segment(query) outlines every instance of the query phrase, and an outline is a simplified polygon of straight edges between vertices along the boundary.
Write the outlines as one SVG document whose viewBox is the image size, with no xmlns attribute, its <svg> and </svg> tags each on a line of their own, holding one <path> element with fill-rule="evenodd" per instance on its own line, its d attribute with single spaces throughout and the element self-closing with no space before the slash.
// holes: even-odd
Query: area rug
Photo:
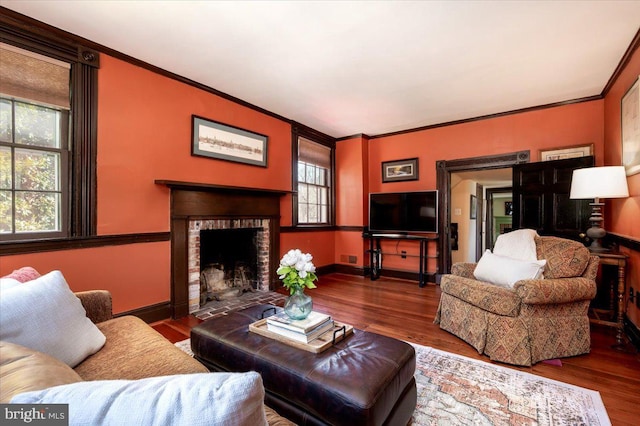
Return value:
<svg viewBox="0 0 640 426">
<path fill-rule="evenodd" d="M 516 370 L 423 346 L 413 345 L 416 349 L 417 368 L 415 376 L 417 384 L 418 401 L 411 425 L 600 425 L 611 425 L 602 400 L 598 392 Z"/>
<path fill-rule="evenodd" d="M 410 426 L 445 425 L 514 425 L 569 426 L 580 425 L 603 426 L 611 424 L 600 396 L 598 392 L 482 361 L 419 345 L 411 344 L 415 347 L 417 366 L 415 376 L 417 387 L 417 404 Z M 188 339 L 176 344 L 179 348 L 193 356 Z"/>
</svg>

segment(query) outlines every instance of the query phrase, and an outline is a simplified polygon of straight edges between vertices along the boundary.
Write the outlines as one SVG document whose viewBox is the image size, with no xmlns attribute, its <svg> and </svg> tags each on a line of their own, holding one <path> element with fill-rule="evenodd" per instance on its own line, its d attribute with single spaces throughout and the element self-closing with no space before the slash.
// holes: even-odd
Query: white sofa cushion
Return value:
<svg viewBox="0 0 640 426">
<path fill-rule="evenodd" d="M 10 288 L 12 288 L 21 285 L 21 282 L 15 279 L 11 278 L 3 277 L 4 278 L 0 278 L 0 292 L 1 292 Z"/>
<path fill-rule="evenodd" d="M 264 389 L 260 375 L 254 371 L 245 373 L 203 373 L 166 376 L 135 380 L 115 380 L 82 382 L 52 387 L 44 390 L 23 393 L 15 396 L 10 403 L 33 404 L 45 404 L 64 403 L 69 404 L 69 425 L 151 425 L 194 426 L 203 425 L 254 426 L 267 424 L 264 408 Z"/>
<path fill-rule="evenodd" d="M 78 298 L 73 294 L 60 271 L 53 271 L 36 279 L 2 291 L 0 295 L 0 339 L 27 347 L 48 354 L 72 367 L 74 367 L 90 355 L 98 351 L 105 343 L 105 335 L 86 317 L 86 312 Z"/>
<path fill-rule="evenodd" d="M 541 279 L 547 260 L 526 261 L 520 260 L 494 254 L 489 250 L 486 250 L 473 272 L 476 279 L 504 287 L 508 288 L 512 288 L 516 282 L 525 279 Z"/>
</svg>

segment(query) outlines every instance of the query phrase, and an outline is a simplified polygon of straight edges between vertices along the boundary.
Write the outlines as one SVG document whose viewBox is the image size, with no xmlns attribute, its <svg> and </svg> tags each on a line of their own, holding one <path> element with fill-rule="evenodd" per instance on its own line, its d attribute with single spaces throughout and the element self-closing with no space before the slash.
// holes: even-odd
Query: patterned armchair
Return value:
<svg viewBox="0 0 640 426">
<path fill-rule="evenodd" d="M 590 331 L 588 315 L 589 304 L 596 294 L 596 277 L 599 258 L 593 255 L 580 243 L 562 238 L 535 236 L 537 258 L 547 260 L 543 279 L 517 281 L 512 289 L 476 280 L 473 274 L 476 263 L 459 263 L 453 265 L 451 274 L 443 276 L 441 282 L 441 298 L 435 321 L 443 329 L 459 337 L 493 360 L 516 365 L 529 366 L 541 360 L 579 355 L 590 352 Z"/>
</svg>

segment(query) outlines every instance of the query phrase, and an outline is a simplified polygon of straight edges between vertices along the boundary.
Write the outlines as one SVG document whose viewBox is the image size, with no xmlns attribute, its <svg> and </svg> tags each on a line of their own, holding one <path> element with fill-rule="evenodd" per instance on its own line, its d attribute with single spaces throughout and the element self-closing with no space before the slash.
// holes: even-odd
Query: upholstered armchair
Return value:
<svg viewBox="0 0 640 426">
<path fill-rule="evenodd" d="M 546 259 L 543 279 L 528 279 L 517 281 L 511 288 L 477 280 L 474 275 L 475 263 L 459 263 L 453 265 L 451 274 L 443 276 L 441 282 L 441 298 L 435 321 L 441 328 L 459 337 L 474 347 L 479 353 L 488 355 L 492 360 L 516 365 L 529 366 L 539 361 L 583 354 L 590 352 L 590 330 L 588 312 L 590 301 L 596 296 L 596 277 L 599 258 L 593 255 L 580 243 L 562 238 L 535 236 L 535 245 L 537 259 Z"/>
</svg>

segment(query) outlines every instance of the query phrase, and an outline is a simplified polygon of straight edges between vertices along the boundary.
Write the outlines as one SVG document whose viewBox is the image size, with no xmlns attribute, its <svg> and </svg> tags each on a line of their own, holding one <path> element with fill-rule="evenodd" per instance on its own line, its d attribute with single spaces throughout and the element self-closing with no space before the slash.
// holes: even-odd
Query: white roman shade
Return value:
<svg viewBox="0 0 640 426">
<path fill-rule="evenodd" d="M 2 96 L 34 101 L 43 104 L 70 110 L 70 64 L 12 46 L 0 42 L 0 92 Z"/>
</svg>

